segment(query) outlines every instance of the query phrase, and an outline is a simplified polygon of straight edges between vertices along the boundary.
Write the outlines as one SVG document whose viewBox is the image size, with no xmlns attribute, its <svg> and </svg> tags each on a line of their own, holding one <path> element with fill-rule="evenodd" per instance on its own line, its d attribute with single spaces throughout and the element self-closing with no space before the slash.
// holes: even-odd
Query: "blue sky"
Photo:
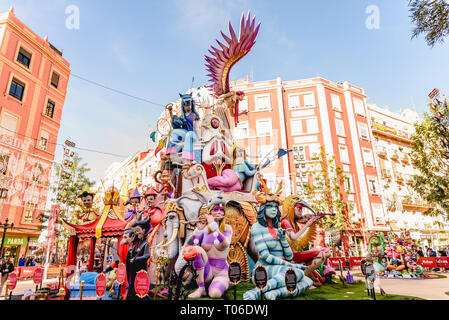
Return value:
<svg viewBox="0 0 449 320">
<path fill-rule="evenodd" d="M 365 89 L 369 102 L 388 107 L 392 112 L 409 107 L 421 113 L 426 109 L 427 95 L 435 86 L 448 93 L 447 73 L 449 64 L 447 43 L 429 48 L 422 37 L 411 40 L 412 29 L 406 0 L 353 0 L 275 1 L 249 0 L 225 1 L 221 0 L 113 1 L 82 1 L 70 0 L 8 1 L 0 0 L 0 11 L 6 11 L 13 5 L 16 16 L 42 37 L 48 35 L 50 42 L 64 51 L 64 56 L 71 64 L 72 73 L 163 105 L 177 98 L 177 94 L 189 89 L 193 75 L 196 87 L 205 84 L 204 55 L 223 29 L 226 34 L 229 19 L 237 31 L 241 14 L 250 10 L 262 24 L 253 50 L 231 71 L 231 80 L 243 78 L 253 70 L 254 82 L 280 77 L 285 81 L 320 76 L 335 82 L 346 80 Z M 58 142 L 62 143 L 68 138 L 79 146 L 127 156 L 148 147 L 150 131 L 154 129 L 161 107 L 122 96 L 72 77 L 69 83 Z M 101 177 L 108 166 L 121 158 L 84 151 L 78 152 L 92 169 L 90 176 L 95 179 Z M 77 31 L 66 28 L 66 7 L 74 4 L 80 9 L 80 27 Z M 380 28 L 372 30 L 366 28 L 365 22 L 369 15 L 365 11 L 369 5 L 378 5 L 380 16 Z M 60 159 L 61 150 L 57 149 L 56 162 Z"/>
</svg>

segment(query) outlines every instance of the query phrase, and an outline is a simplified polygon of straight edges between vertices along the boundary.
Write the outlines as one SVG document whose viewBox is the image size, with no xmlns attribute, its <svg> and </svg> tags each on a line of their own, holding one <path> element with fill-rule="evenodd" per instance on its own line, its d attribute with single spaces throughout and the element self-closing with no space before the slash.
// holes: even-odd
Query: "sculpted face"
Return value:
<svg viewBox="0 0 449 320">
<path fill-rule="evenodd" d="M 218 128 L 220 123 L 218 119 L 216 118 L 212 118 L 211 121 L 211 127 L 215 129 L 217 129 Z"/>
<path fill-rule="evenodd" d="M 86 196 L 82 196 L 81 199 L 82 202 L 84 207 L 88 209 L 92 208 L 93 202 L 93 197 L 92 195 L 88 195 Z"/>
<path fill-rule="evenodd" d="M 131 198 L 130 201 L 133 206 L 138 206 L 140 203 L 140 198 Z"/>
<path fill-rule="evenodd" d="M 153 206 L 155 198 L 155 196 L 153 195 L 147 195 L 146 198 L 146 200 L 148 204 L 148 206 L 151 206 L 149 207 Z"/>
<path fill-rule="evenodd" d="M 143 239 L 145 235 L 145 230 L 139 226 L 136 226 L 135 228 L 136 234 L 139 239 Z"/>
<path fill-rule="evenodd" d="M 244 156 L 244 151 L 239 148 L 237 148 L 236 151 L 236 158 L 243 158 Z"/>
<path fill-rule="evenodd" d="M 183 100 L 182 105 L 183 103 L 184 111 L 187 115 L 188 114 L 192 111 L 192 100 L 190 99 L 186 100 Z"/>
<path fill-rule="evenodd" d="M 133 242 L 135 237 L 129 233 L 124 233 L 123 236 L 123 238 L 121 242 L 121 245 L 127 245 L 125 244 L 129 245 Z"/>
<path fill-rule="evenodd" d="M 275 218 L 278 213 L 278 208 L 276 204 L 277 203 L 270 203 L 272 202 L 265 204 L 265 213 L 266 217 L 271 219 Z"/>
<path fill-rule="evenodd" d="M 223 206 L 217 205 L 212 209 L 211 213 L 214 218 L 215 221 L 220 221 L 222 220 L 225 214 Z"/>
</svg>

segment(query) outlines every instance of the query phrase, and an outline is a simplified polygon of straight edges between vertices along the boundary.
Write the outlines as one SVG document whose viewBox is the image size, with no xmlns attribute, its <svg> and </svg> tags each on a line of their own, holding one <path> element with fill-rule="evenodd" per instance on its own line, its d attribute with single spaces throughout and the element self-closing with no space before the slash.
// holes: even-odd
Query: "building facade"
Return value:
<svg viewBox="0 0 449 320">
<path fill-rule="evenodd" d="M 414 132 L 413 124 L 419 120 L 418 114 L 411 110 L 407 109 L 400 113 L 395 113 L 375 105 L 368 105 L 371 124 L 371 130 L 373 134 L 377 166 L 380 179 L 380 191 L 382 195 L 387 224 L 390 230 L 397 232 L 408 230 L 412 238 L 419 241 L 424 245 L 435 249 L 448 244 L 449 224 L 441 217 L 431 217 L 421 214 L 430 207 L 411 186 L 413 182 L 413 176 L 418 173 L 411 163 L 409 155 L 413 146 L 410 137 Z"/>
<path fill-rule="evenodd" d="M 244 112 L 239 117 L 240 123 L 236 129 L 237 135 L 248 130 L 251 134 L 246 140 L 260 140 L 262 134 L 266 135 L 255 147 L 248 145 L 253 153 L 271 147 L 264 147 L 264 141 L 279 147 L 295 150 L 281 159 L 270 169 L 263 172 L 266 177 L 272 175 L 275 180 L 284 182 L 286 194 L 303 194 L 303 184 L 312 182 L 311 172 L 317 164 L 321 146 L 328 157 L 335 157 L 335 164 L 342 168 L 345 179 L 344 201 L 352 205 L 353 211 L 345 213 L 353 226 L 341 233 L 344 250 L 352 249 L 361 253 L 366 248 L 367 230 L 386 230 L 381 193 L 373 191 L 370 185 L 378 181 L 377 170 L 374 158 L 372 135 L 369 129 L 368 109 L 364 89 L 346 83 L 336 84 L 322 78 L 317 78 L 283 82 L 279 77 L 275 80 L 250 83 L 246 78 L 232 83 L 232 89 L 246 92 L 246 101 L 243 108 Z M 324 245 L 322 237 L 316 242 Z M 270 139 L 266 138 L 271 132 Z"/>
<path fill-rule="evenodd" d="M 15 16 L 13 8 L 7 12 L 0 14 L 0 92 L 0 162 L 1 168 L 0 181 L 2 193 L 0 208 L 0 221 L 4 222 L 7 218 L 9 223 L 14 223 L 14 229 L 8 229 L 2 255 L 17 258 L 22 255 L 30 255 L 40 234 L 41 217 L 45 209 L 51 171 L 70 72 L 70 65 L 62 56 L 62 51 L 58 50 L 49 42 L 47 36 L 43 39 L 37 35 Z"/>
</svg>

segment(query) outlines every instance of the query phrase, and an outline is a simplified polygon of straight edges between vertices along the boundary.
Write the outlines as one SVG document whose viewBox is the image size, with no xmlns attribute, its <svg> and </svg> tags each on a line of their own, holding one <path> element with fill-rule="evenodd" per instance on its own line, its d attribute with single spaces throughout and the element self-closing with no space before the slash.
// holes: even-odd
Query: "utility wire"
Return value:
<svg viewBox="0 0 449 320">
<path fill-rule="evenodd" d="M 118 90 L 99 83 L 80 76 L 73 73 L 71 73 L 71 76 L 82 80 L 87 82 L 98 86 L 111 91 L 142 101 L 148 103 L 159 106 L 164 107 L 164 105 L 148 100 L 144 98 L 139 97 L 134 95 L 132 95 L 123 91 Z"/>
<path fill-rule="evenodd" d="M 120 155 L 112 153 L 100 151 L 98 150 L 84 148 L 78 147 L 70 147 L 72 148 L 90 152 L 94 152 L 102 154 L 114 156 L 123 158 L 127 158 L 129 156 Z M 4 127 L 0 125 L 0 128 L 8 131 L 13 133 L 24 137 L 35 141 L 40 141 L 40 139 L 31 137 L 24 134 L 19 133 Z M 55 142 L 47 141 L 48 144 L 53 144 L 64 147 L 64 144 L 59 143 Z"/>
</svg>

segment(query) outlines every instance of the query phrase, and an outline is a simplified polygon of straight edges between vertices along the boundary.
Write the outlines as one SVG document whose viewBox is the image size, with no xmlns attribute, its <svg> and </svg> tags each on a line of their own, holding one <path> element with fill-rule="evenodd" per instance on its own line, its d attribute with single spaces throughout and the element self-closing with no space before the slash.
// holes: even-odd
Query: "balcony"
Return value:
<svg viewBox="0 0 449 320">
<path fill-rule="evenodd" d="M 402 174 L 398 172 L 394 172 L 395 179 L 397 183 L 401 183 L 401 185 L 404 181 L 403 175 Z"/>
<path fill-rule="evenodd" d="M 381 175 L 382 179 L 391 179 L 391 175 L 390 171 L 386 169 L 382 169 L 381 171 Z"/>
<path fill-rule="evenodd" d="M 410 160 L 408 155 L 404 153 L 401 153 L 400 156 L 400 161 L 405 164 L 410 164 Z"/>
<path fill-rule="evenodd" d="M 376 147 L 376 151 L 379 156 L 380 157 L 386 159 L 387 157 L 387 152 L 385 147 L 378 147 L 377 149 Z"/>
<path fill-rule="evenodd" d="M 413 177 L 411 176 L 406 176 L 405 179 L 405 183 L 408 185 L 412 185 L 414 180 L 413 181 Z"/>
<path fill-rule="evenodd" d="M 390 159 L 395 161 L 399 160 L 399 155 L 397 151 L 395 150 L 391 156 L 390 155 Z"/>
</svg>

